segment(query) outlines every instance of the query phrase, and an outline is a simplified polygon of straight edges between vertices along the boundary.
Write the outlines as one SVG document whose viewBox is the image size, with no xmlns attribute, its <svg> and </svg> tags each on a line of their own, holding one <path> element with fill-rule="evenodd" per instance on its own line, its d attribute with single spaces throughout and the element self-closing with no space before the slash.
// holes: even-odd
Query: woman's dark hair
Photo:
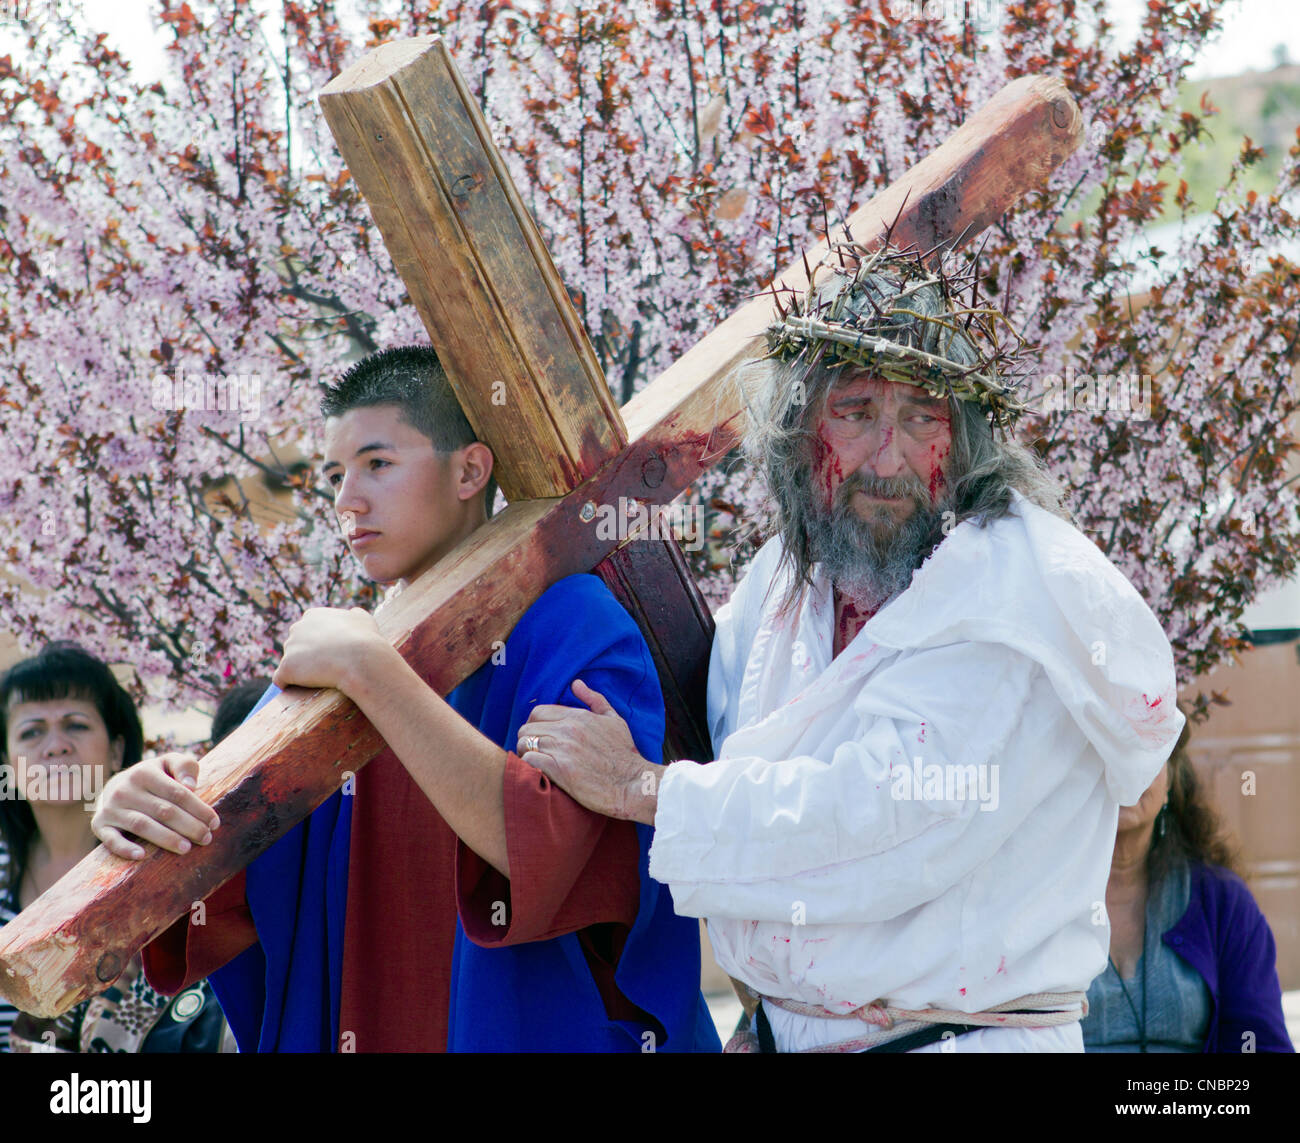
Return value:
<svg viewBox="0 0 1300 1143">
<path fill-rule="evenodd" d="M 143 756 L 143 731 L 138 712 L 129 694 L 117 681 L 107 664 L 71 642 L 51 642 L 35 657 L 22 660 L 0 675 L 0 759 L 7 763 L 8 709 L 13 702 L 43 702 L 72 698 L 93 703 L 103 721 L 110 741 L 120 738 L 124 742 L 123 769 L 136 763 Z M 8 884 L 0 884 L 0 895 L 10 896 L 12 908 L 18 909 L 18 889 L 26 872 L 29 846 L 37 829 L 30 805 L 23 799 L 0 799 L 0 839 L 10 855 Z"/>
<path fill-rule="evenodd" d="M 1158 829 L 1154 831 L 1147 858 L 1148 883 L 1153 886 L 1181 862 L 1218 865 L 1242 876 L 1239 852 L 1217 813 L 1206 798 L 1201 782 L 1186 750 L 1192 725 L 1189 718 L 1168 761 L 1169 785 L 1164 835 L 1160 838 Z M 1186 715 L 1187 711 L 1180 702 L 1179 708 Z"/>
</svg>

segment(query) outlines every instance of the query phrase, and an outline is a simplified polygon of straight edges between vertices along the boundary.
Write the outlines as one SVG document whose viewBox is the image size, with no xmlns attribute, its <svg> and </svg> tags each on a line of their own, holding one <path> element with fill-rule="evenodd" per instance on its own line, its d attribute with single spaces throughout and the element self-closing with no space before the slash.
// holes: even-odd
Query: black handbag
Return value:
<svg viewBox="0 0 1300 1143">
<path fill-rule="evenodd" d="M 220 1051 L 225 1027 L 225 1020 L 219 1004 L 207 981 L 203 980 L 173 997 L 141 1045 L 140 1053 L 215 1053 Z"/>
</svg>

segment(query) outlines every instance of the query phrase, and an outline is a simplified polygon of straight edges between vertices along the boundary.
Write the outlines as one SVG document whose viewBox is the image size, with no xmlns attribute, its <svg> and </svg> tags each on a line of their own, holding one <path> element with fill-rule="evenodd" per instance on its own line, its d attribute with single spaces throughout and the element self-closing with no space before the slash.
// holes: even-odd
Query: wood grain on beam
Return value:
<svg viewBox="0 0 1300 1143">
<path fill-rule="evenodd" d="M 494 451 L 498 481 L 509 501 L 563 495 L 591 474 L 627 441 L 619 413 L 571 300 L 488 132 L 480 111 L 440 38 L 422 37 L 383 45 L 332 80 L 321 92 L 320 104 L 350 172 L 367 201 L 385 243 L 476 433 Z"/>
<path fill-rule="evenodd" d="M 684 594 L 682 584 L 695 587 L 682 553 L 674 538 L 631 542 L 601 561 L 595 571 L 638 623 L 649 645 L 664 693 L 666 716 L 664 762 L 685 758 L 704 762 L 714 756 L 707 730 L 706 698 L 708 669 L 714 626 L 706 604 L 698 590 Z"/>
</svg>

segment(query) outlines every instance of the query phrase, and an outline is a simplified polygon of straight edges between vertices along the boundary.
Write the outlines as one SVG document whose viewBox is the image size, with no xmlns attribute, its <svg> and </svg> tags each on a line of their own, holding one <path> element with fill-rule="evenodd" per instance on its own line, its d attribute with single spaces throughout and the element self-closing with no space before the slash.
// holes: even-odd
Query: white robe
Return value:
<svg viewBox="0 0 1300 1143">
<path fill-rule="evenodd" d="M 649 873 L 670 888 L 678 914 L 707 917 L 713 949 L 723 969 L 759 992 L 845 1012 L 881 998 L 905 1008 L 939 1007 L 974 1013 L 1037 991 L 1084 991 L 1106 964 L 1110 931 L 1103 904 L 1120 806 L 1135 803 L 1164 764 L 1182 729 L 1170 642 L 1134 588 L 1085 535 L 1017 494 L 1009 515 L 986 526 L 961 523 L 913 575 L 912 584 L 871 618 L 839 657 L 832 659 L 834 608 L 829 584 L 820 574 L 791 622 L 776 614 L 786 573 L 778 574 L 779 542 L 765 544 L 717 620 L 708 687 L 709 724 L 719 759 L 705 766 L 685 760 L 669 767 L 660 787 Z M 850 1037 L 856 1024 L 798 1016 L 767 1006 L 779 1049 L 788 1050 Z M 910 779 L 918 774 L 955 776 L 941 791 Z M 987 778 L 962 794 L 955 775 Z"/>
</svg>

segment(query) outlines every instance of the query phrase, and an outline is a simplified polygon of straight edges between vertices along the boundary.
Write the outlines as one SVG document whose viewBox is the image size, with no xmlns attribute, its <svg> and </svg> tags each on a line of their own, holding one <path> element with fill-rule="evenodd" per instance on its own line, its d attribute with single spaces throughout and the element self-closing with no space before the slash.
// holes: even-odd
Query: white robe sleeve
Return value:
<svg viewBox="0 0 1300 1143">
<path fill-rule="evenodd" d="M 677 912 L 687 915 L 790 922 L 793 906 L 803 905 L 808 923 L 849 923 L 889 919 L 939 896 L 989 859 L 1063 777 L 1077 758 L 1077 742 L 1063 729 L 1070 721 L 1037 663 L 1003 645 L 965 642 L 917 651 L 881 668 L 866 681 L 840 723 L 848 729 L 829 759 L 807 756 L 778 760 L 738 755 L 701 766 L 687 761 L 671 765 L 661 782 L 649 874 L 670 887 Z M 954 766 L 984 768 L 987 795 L 996 790 L 996 807 L 970 794 L 959 799 L 910 786 L 917 758 L 924 774 Z"/>
</svg>

